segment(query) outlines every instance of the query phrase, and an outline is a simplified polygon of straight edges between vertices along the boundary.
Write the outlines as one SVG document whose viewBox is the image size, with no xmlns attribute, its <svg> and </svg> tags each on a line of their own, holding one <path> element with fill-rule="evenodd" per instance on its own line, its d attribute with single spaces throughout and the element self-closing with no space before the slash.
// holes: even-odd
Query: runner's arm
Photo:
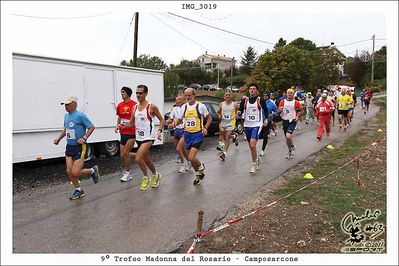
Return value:
<svg viewBox="0 0 399 266">
<path fill-rule="evenodd" d="M 66 130 L 64 127 L 63 131 L 62 131 L 57 139 L 54 139 L 53 143 L 56 145 L 58 145 L 61 139 L 65 137 L 66 135 Z"/>
</svg>

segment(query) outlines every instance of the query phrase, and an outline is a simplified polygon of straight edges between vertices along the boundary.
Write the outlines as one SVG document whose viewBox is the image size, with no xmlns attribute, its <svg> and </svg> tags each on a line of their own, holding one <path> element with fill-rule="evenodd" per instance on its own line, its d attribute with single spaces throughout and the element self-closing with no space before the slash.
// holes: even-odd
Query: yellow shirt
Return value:
<svg viewBox="0 0 399 266">
<path fill-rule="evenodd" d="M 348 110 L 348 107 L 349 109 L 351 105 L 353 100 L 352 97 L 346 94 L 344 95 L 339 95 L 337 100 L 338 104 L 338 110 Z"/>
</svg>

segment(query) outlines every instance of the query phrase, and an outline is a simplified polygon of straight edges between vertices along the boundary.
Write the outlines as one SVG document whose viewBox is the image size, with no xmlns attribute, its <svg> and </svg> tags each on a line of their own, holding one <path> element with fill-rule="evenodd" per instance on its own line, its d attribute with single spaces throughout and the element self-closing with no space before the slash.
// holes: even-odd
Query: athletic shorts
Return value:
<svg viewBox="0 0 399 266">
<path fill-rule="evenodd" d="M 66 145 L 66 149 L 65 153 L 66 157 L 72 157 L 73 161 L 78 160 L 84 158 L 86 154 L 87 150 L 87 145 L 85 142 L 84 144 L 70 145 Z"/>
<path fill-rule="evenodd" d="M 152 142 L 152 144 L 156 141 L 154 140 L 148 140 L 140 141 L 136 140 L 136 142 L 138 146 L 139 149 L 141 145 L 148 142 Z"/>
<path fill-rule="evenodd" d="M 338 108 L 338 115 L 344 115 L 342 116 L 347 117 L 348 114 L 348 110 L 339 110 Z"/>
<path fill-rule="evenodd" d="M 186 149 L 190 149 L 193 147 L 197 149 L 200 147 L 203 141 L 203 136 L 202 131 L 201 131 L 194 133 L 184 132 L 184 139 L 186 147 Z"/>
<path fill-rule="evenodd" d="M 236 128 L 234 126 L 230 125 L 225 126 L 221 125 L 220 130 L 223 131 L 232 131 Z"/>
<path fill-rule="evenodd" d="M 259 135 L 261 130 L 261 127 L 246 127 L 244 128 L 245 132 L 247 141 L 250 142 L 251 138 L 252 139 L 258 140 L 259 139 Z"/>
<path fill-rule="evenodd" d="M 183 128 L 181 129 L 176 129 L 174 133 L 174 139 L 179 140 L 184 136 L 184 130 Z"/>
<path fill-rule="evenodd" d="M 282 120 L 283 129 L 285 136 L 288 132 L 289 134 L 293 134 L 293 133 L 296 127 L 297 123 L 295 120 L 292 120 L 290 123 L 289 120 Z"/>
<path fill-rule="evenodd" d="M 370 100 L 366 100 L 364 101 L 365 105 L 370 105 Z"/>
<path fill-rule="evenodd" d="M 136 139 L 136 135 L 134 134 L 121 134 L 120 140 L 120 144 L 122 145 L 126 145 L 127 141 L 130 139 Z"/>
</svg>

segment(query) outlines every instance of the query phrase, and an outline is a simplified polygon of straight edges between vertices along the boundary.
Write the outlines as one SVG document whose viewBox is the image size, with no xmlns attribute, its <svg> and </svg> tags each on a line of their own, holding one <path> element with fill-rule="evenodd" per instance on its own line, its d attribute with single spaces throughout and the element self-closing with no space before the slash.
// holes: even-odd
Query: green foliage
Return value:
<svg viewBox="0 0 399 266">
<path fill-rule="evenodd" d="M 343 64 L 345 60 L 338 54 L 334 48 L 329 48 L 318 51 L 311 52 L 312 61 L 314 65 L 313 68 L 313 76 L 311 84 L 311 87 L 326 87 L 327 85 L 337 83 L 336 81 L 339 79 L 339 72 L 338 65 Z"/>
<path fill-rule="evenodd" d="M 148 69 L 153 69 L 158 70 L 165 69 L 167 65 L 166 65 L 162 59 L 156 56 L 152 56 L 144 54 L 141 54 L 137 59 L 137 67 Z M 125 66 L 133 66 L 133 60 L 129 60 L 129 62 L 125 61 L 127 60 L 122 60 L 120 64 L 120 65 Z"/>
<path fill-rule="evenodd" d="M 261 93 L 267 92 L 271 90 L 281 92 L 294 85 L 300 85 L 305 87 L 309 85 L 312 74 L 312 67 L 313 65 L 309 53 L 304 50 L 291 45 L 288 45 L 275 50 L 271 52 L 267 51 L 260 56 L 257 64 L 251 73 L 251 75 L 246 79 L 246 83 L 255 82 L 259 85 Z"/>
<path fill-rule="evenodd" d="M 241 63 L 242 65 L 239 70 L 240 73 L 248 75 L 251 71 L 255 65 L 258 59 L 257 53 L 256 52 L 253 47 L 249 46 L 246 51 L 243 51 L 244 55 L 241 58 Z"/>
<path fill-rule="evenodd" d="M 282 38 L 280 38 L 276 44 L 274 46 L 274 50 L 284 47 L 287 43 L 287 41 Z"/>
<path fill-rule="evenodd" d="M 303 49 L 309 51 L 315 51 L 316 49 L 316 44 L 309 40 L 305 40 L 304 38 L 300 37 L 294 40 L 290 43 L 288 44 L 291 45 L 298 47 L 296 48 Z"/>
<path fill-rule="evenodd" d="M 176 96 L 178 92 L 177 86 L 180 84 L 180 78 L 178 74 L 173 72 L 168 69 L 167 69 L 164 74 L 164 93 L 165 97 L 169 97 Z"/>
</svg>

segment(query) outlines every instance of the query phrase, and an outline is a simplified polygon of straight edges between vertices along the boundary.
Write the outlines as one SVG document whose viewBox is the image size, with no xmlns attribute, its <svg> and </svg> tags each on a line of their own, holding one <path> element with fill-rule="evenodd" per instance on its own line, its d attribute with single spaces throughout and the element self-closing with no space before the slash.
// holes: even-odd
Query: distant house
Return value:
<svg viewBox="0 0 399 266">
<path fill-rule="evenodd" d="M 227 57 L 224 54 L 223 56 L 217 55 L 212 55 L 205 52 L 206 53 L 198 57 L 198 63 L 200 64 L 201 68 L 202 69 L 206 69 L 212 70 L 210 69 L 218 68 L 223 71 L 226 70 L 230 69 L 232 65 L 235 66 L 236 59 Z"/>
<path fill-rule="evenodd" d="M 346 57 L 335 45 L 333 41 L 330 45 L 326 46 L 317 47 L 316 49 L 319 50 L 323 51 L 324 50 L 329 49 L 331 50 L 341 58 L 339 59 L 345 60 L 346 58 Z M 338 68 L 340 77 L 344 76 L 344 64 L 338 64 Z"/>
</svg>

